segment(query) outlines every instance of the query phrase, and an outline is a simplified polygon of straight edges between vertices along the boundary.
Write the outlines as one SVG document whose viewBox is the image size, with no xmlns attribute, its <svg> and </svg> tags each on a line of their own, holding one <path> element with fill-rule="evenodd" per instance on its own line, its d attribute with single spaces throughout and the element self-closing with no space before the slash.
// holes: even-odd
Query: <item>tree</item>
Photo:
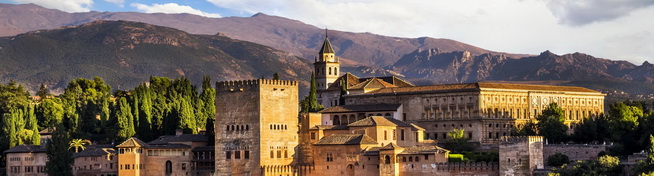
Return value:
<svg viewBox="0 0 654 176">
<path fill-rule="evenodd" d="M 178 128 L 183 130 L 185 132 L 183 133 L 193 134 L 197 134 L 197 128 L 196 119 L 193 117 L 195 116 L 193 112 L 192 106 L 189 102 L 184 99 L 180 99 L 180 105 L 179 105 L 177 110 L 176 110 L 179 114 L 179 124 Z"/>
<path fill-rule="evenodd" d="M 43 84 L 41 84 L 39 89 L 36 93 L 36 95 L 40 97 L 41 99 L 41 101 L 47 98 L 47 96 L 51 95 L 49 91 L 45 85 Z"/>
<path fill-rule="evenodd" d="M 76 149 L 75 150 L 75 153 L 78 153 L 79 149 L 85 150 L 86 149 L 85 145 L 90 145 L 91 143 L 90 141 L 81 139 L 72 139 L 70 142 L 69 149 L 72 148 Z"/>
<path fill-rule="evenodd" d="M 637 166 L 633 170 L 637 173 L 649 173 L 654 172 L 654 136 L 650 135 L 649 134 L 649 139 L 650 143 L 649 147 L 647 149 L 647 158 L 644 160 L 639 162 Z"/>
<path fill-rule="evenodd" d="M 316 112 L 322 110 L 324 107 L 320 104 L 317 103 L 317 95 L 316 97 L 317 91 L 317 87 L 316 82 L 315 75 L 313 72 L 311 76 L 310 90 L 309 94 L 301 104 L 302 108 L 302 112 Z"/>
<path fill-rule="evenodd" d="M 56 98 L 57 99 L 48 99 L 42 100 L 42 102 L 38 105 L 37 110 L 37 116 L 39 120 L 39 124 L 40 126 L 45 128 L 50 127 L 54 127 L 57 125 L 62 124 L 63 119 L 64 115 L 64 108 L 61 102 L 60 103 L 60 99 Z"/>
<path fill-rule="evenodd" d="M 74 161 L 72 157 L 72 152 L 68 149 L 70 141 L 70 137 L 65 131 L 64 126 L 57 126 L 57 127 L 51 139 L 47 142 L 47 146 L 46 153 L 48 159 L 46 163 L 46 171 L 47 175 L 68 176 L 73 176 L 72 167 Z"/>
<path fill-rule="evenodd" d="M 543 110 L 542 114 L 537 117 L 538 123 L 538 133 L 548 140 L 552 143 L 559 143 L 568 141 L 568 136 L 566 132 L 568 128 L 564 123 L 565 118 L 563 110 L 555 103 L 551 103 L 547 108 Z"/>
<path fill-rule="evenodd" d="M 562 166 L 564 164 L 570 163 L 569 158 L 567 155 L 559 153 L 555 153 L 557 154 L 552 155 L 547 158 L 547 163 L 549 166 L 558 167 Z"/>
<path fill-rule="evenodd" d="M 39 130 L 38 121 L 35 114 L 35 107 L 33 106 L 29 106 L 25 114 L 26 121 L 25 125 L 24 130 L 29 131 L 29 136 L 28 138 L 23 140 L 25 142 L 23 143 L 34 145 L 39 145 L 41 141 L 40 142 L 41 137 L 39 133 Z"/>
<path fill-rule="evenodd" d="M 138 105 L 139 109 L 138 107 L 139 122 L 136 130 L 138 135 L 140 139 L 147 141 L 152 140 L 154 137 L 152 133 L 152 113 L 153 109 L 152 100 L 151 95 L 152 97 L 152 91 L 145 84 L 141 84 L 135 88 L 134 93 L 140 99 Z"/>
<path fill-rule="evenodd" d="M 534 136 L 538 134 L 538 126 L 534 121 L 530 120 L 528 122 L 519 127 L 512 130 L 511 132 L 513 136 Z"/>
<path fill-rule="evenodd" d="M 116 113 L 117 124 L 116 129 L 117 129 L 116 140 L 121 141 L 123 141 L 131 137 L 135 134 L 133 122 L 133 117 L 131 111 L 131 109 L 125 97 L 121 97 L 118 102 Z"/>
<path fill-rule="evenodd" d="M 207 135 L 209 145 L 214 145 L 215 135 L 214 123 L 216 114 L 215 100 L 216 94 L 216 90 L 212 87 L 211 80 L 210 76 L 204 76 L 202 84 L 202 92 L 200 95 L 200 99 L 204 101 L 204 106 L 202 111 L 206 118 L 204 123 L 198 123 L 198 125 L 204 124 L 205 132 L 206 137 Z"/>
<path fill-rule="evenodd" d="M 469 143 L 470 138 L 466 137 L 464 129 L 453 129 L 453 130 L 447 133 L 447 138 L 444 144 L 445 148 L 446 148 L 454 152 L 462 152 L 473 151 L 475 148 L 474 144 Z"/>
<path fill-rule="evenodd" d="M 609 128 L 609 122 L 606 116 L 602 115 L 585 119 L 579 124 L 575 128 L 574 133 L 572 136 L 572 141 L 579 143 L 589 143 L 594 142 L 601 143 L 609 140 L 611 136 Z"/>
<path fill-rule="evenodd" d="M 280 79 L 278 74 L 276 71 L 273 75 L 272 81 L 273 80 L 279 80 Z"/>
<path fill-rule="evenodd" d="M 348 94 L 347 87 L 347 85 L 343 79 L 341 79 L 340 82 L 340 89 L 341 87 L 340 92 L 339 101 L 339 105 L 345 105 L 345 100 L 344 96 Z"/>
</svg>

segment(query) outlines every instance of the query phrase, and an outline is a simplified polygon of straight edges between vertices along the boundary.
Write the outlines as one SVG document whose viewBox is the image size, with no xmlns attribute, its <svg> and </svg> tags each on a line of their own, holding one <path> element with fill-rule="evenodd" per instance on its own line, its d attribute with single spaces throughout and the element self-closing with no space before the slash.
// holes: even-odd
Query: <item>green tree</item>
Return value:
<svg viewBox="0 0 654 176">
<path fill-rule="evenodd" d="M 547 158 L 547 164 L 550 166 L 559 167 L 570 162 L 569 159 L 569 157 L 567 155 L 559 153 L 555 153 L 557 154 L 552 155 Z"/>
<path fill-rule="evenodd" d="M 273 75 L 272 81 L 273 80 L 279 80 L 280 78 L 279 79 L 279 75 L 276 71 Z"/>
<path fill-rule="evenodd" d="M 183 130 L 185 134 L 186 133 L 193 134 L 197 134 L 197 128 L 195 116 L 193 112 L 192 106 L 189 102 L 184 99 L 180 99 L 180 104 L 178 107 L 177 112 L 179 112 L 179 124 L 178 128 Z"/>
<path fill-rule="evenodd" d="M 38 116 L 40 126 L 41 126 L 45 128 L 50 127 L 54 127 L 57 125 L 62 124 L 63 119 L 64 115 L 64 108 L 62 104 L 58 98 L 54 98 L 56 99 L 45 99 L 38 105 L 37 110 L 37 118 Z"/>
<path fill-rule="evenodd" d="M 630 131 L 634 131 L 638 127 L 639 123 L 639 117 L 643 117 L 643 113 L 642 109 L 636 106 L 630 106 L 623 103 L 616 103 L 611 106 L 609 112 L 610 114 L 611 130 L 617 137 L 621 137 L 626 133 Z"/>
<path fill-rule="evenodd" d="M 538 133 L 548 140 L 549 142 L 554 143 L 559 143 L 568 141 L 568 136 L 566 132 L 568 128 L 564 123 L 565 118 L 563 110 L 555 103 L 552 103 L 545 109 L 543 111 L 537 118 L 538 122 Z"/>
<path fill-rule="evenodd" d="M 41 137 L 39 133 L 39 130 L 38 121 L 36 117 L 35 110 L 35 106 L 29 106 L 26 111 L 25 115 L 26 121 L 25 125 L 24 130 L 29 131 L 29 136 L 28 138 L 24 140 L 26 144 L 37 145 L 39 145 L 41 141 L 40 142 Z"/>
<path fill-rule="evenodd" d="M 533 136 L 538 135 L 538 126 L 534 121 L 530 120 L 526 123 L 512 130 L 511 132 L 513 136 Z"/>
<path fill-rule="evenodd" d="M 70 137 L 65 131 L 63 126 L 57 126 L 56 130 L 49 141 L 46 145 L 47 162 L 46 163 L 46 171 L 47 175 L 68 176 L 73 176 L 72 168 L 74 160 L 73 161 L 72 153 L 69 149 Z"/>
<path fill-rule="evenodd" d="M 466 152 L 473 151 L 475 148 L 474 144 L 467 142 L 471 139 L 467 137 L 466 138 L 465 130 L 463 129 L 453 129 L 453 130 L 447 133 L 447 138 L 444 144 L 444 147 L 454 152 Z"/>
<path fill-rule="evenodd" d="M 116 112 L 116 120 L 117 118 L 116 129 L 117 129 L 116 140 L 121 141 L 123 141 L 135 135 L 132 112 L 130 107 L 125 97 L 121 97 L 118 102 Z"/>
<path fill-rule="evenodd" d="M 47 96 L 51 95 L 49 91 L 45 85 L 43 84 L 41 84 L 38 91 L 37 90 L 36 95 L 40 97 L 41 99 L 41 101 L 47 98 Z"/>
<path fill-rule="evenodd" d="M 73 139 L 70 141 L 69 148 L 69 149 L 73 148 L 75 149 L 75 153 L 78 153 L 80 148 L 83 150 L 87 149 L 86 148 L 85 145 L 90 145 L 91 143 L 90 141 L 82 139 Z"/>
<path fill-rule="evenodd" d="M 152 91 L 145 84 L 141 84 L 135 88 L 134 93 L 140 98 L 138 112 L 139 116 L 139 120 L 137 133 L 140 139 L 148 141 L 151 140 L 155 137 L 152 134 L 152 113 L 153 109 L 152 100 L 151 95 L 152 97 Z"/>
<path fill-rule="evenodd" d="M 611 137 L 609 126 L 609 122 L 606 116 L 602 115 L 598 116 L 584 119 L 581 123 L 576 126 L 572 138 L 573 141 L 579 143 L 589 143 L 594 142 L 601 143 L 609 140 Z"/>
<path fill-rule="evenodd" d="M 200 94 L 200 98 L 203 102 L 203 106 L 198 108 L 201 113 L 202 111 L 203 119 L 199 119 L 197 124 L 198 126 L 203 125 L 205 126 L 206 134 L 212 133 L 211 134 L 213 137 L 213 122 L 215 119 L 216 113 L 215 100 L 216 94 L 216 90 L 212 87 L 211 80 L 210 76 L 204 76 L 202 83 L 202 93 Z M 208 129 L 210 126 L 212 130 Z M 214 139 L 209 139 L 212 141 Z"/>
<path fill-rule="evenodd" d="M 316 82 L 315 75 L 313 72 L 311 76 L 310 89 L 309 94 L 301 104 L 302 113 L 303 112 L 316 112 L 322 110 L 324 107 L 320 104 L 317 103 L 317 95 L 316 97 L 317 91 L 317 86 Z"/>
<path fill-rule="evenodd" d="M 647 158 L 644 160 L 639 162 L 637 166 L 633 169 L 637 173 L 650 173 L 654 172 L 654 136 L 650 135 L 649 134 L 649 138 L 650 144 L 647 149 Z"/>
</svg>

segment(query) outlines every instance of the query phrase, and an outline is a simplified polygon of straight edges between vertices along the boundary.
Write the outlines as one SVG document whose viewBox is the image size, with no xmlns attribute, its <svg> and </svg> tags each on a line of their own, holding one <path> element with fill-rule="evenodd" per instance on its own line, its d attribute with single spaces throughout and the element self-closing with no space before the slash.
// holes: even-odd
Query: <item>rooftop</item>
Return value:
<svg viewBox="0 0 654 176">
<path fill-rule="evenodd" d="M 371 116 L 349 124 L 348 127 L 356 127 L 377 126 L 388 126 L 407 127 L 413 127 L 413 125 L 393 118 L 389 118 L 381 116 Z"/>
<path fill-rule="evenodd" d="M 385 88 L 365 93 L 369 95 L 374 94 L 398 94 L 405 93 L 428 92 L 459 92 L 488 90 L 496 89 L 515 90 L 538 91 L 572 92 L 595 93 L 600 93 L 600 92 L 586 88 L 581 87 L 565 86 L 536 85 L 522 84 L 493 83 L 480 82 L 478 83 L 448 84 L 438 85 L 421 86 L 409 87 Z"/>
<path fill-rule="evenodd" d="M 143 147 L 148 145 L 148 144 L 144 142 L 137 138 L 133 137 L 131 137 L 122 143 L 116 146 L 117 147 L 121 148 L 136 147 Z"/>
<path fill-rule="evenodd" d="M 6 153 L 44 153 L 46 152 L 46 148 L 39 145 L 19 145 L 5 151 L 3 152 Z"/>
<path fill-rule="evenodd" d="M 102 146 L 87 146 L 86 149 L 79 152 L 73 154 L 73 157 L 78 157 L 97 156 L 102 156 L 108 154 L 114 154 L 117 152 L 112 148 L 106 148 Z"/>
<path fill-rule="evenodd" d="M 182 134 L 180 135 L 169 135 L 161 136 L 158 138 L 147 143 L 149 145 L 159 145 L 172 143 L 177 142 L 206 142 L 208 141 L 207 136 L 200 134 Z"/>
<path fill-rule="evenodd" d="M 364 134 L 332 134 L 332 135 L 324 137 L 314 144 L 315 145 L 351 145 L 370 144 L 378 144 L 375 140 L 368 136 Z"/>
<path fill-rule="evenodd" d="M 401 105 L 402 104 L 372 104 L 368 105 L 348 105 L 334 106 L 321 110 L 320 113 L 333 113 L 352 112 L 367 112 L 388 111 L 397 111 Z"/>
</svg>

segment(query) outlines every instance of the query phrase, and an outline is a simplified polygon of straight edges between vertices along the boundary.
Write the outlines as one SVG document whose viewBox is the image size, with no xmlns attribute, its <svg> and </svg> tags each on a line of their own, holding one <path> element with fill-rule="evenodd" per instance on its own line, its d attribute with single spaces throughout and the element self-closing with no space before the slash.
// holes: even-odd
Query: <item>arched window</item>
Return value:
<svg viewBox="0 0 654 176">
<path fill-rule="evenodd" d="M 165 167 L 165 173 L 168 175 L 172 174 L 172 163 L 169 159 L 167 162 L 166 160 Z"/>
<path fill-rule="evenodd" d="M 385 155 L 384 160 L 385 164 L 391 164 L 391 160 L 389 155 Z"/>
<path fill-rule="evenodd" d="M 406 162 L 407 161 L 406 157 L 402 157 L 402 162 Z"/>
</svg>

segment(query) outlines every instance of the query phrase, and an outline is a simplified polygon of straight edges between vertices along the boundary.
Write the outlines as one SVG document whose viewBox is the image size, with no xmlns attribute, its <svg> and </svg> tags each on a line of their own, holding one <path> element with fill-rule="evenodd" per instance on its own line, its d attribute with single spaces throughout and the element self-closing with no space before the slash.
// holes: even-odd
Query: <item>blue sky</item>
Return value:
<svg viewBox="0 0 654 176">
<path fill-rule="evenodd" d="M 31 3 L 54 9 L 70 12 L 100 11 L 123 12 L 128 11 L 150 13 L 189 13 L 209 17 L 250 16 L 258 12 L 294 19 L 322 28 L 354 32 L 368 32 L 390 36 L 415 38 L 423 36 L 452 39 L 494 51 L 528 54 L 537 54 L 548 49 L 557 54 L 580 52 L 603 58 L 615 60 L 626 60 L 639 65 L 646 60 L 654 64 L 654 21 L 654 1 L 650 0 L 470 0 L 0 0 L 0 3 L 12 3 L 16 4 Z"/>
</svg>

